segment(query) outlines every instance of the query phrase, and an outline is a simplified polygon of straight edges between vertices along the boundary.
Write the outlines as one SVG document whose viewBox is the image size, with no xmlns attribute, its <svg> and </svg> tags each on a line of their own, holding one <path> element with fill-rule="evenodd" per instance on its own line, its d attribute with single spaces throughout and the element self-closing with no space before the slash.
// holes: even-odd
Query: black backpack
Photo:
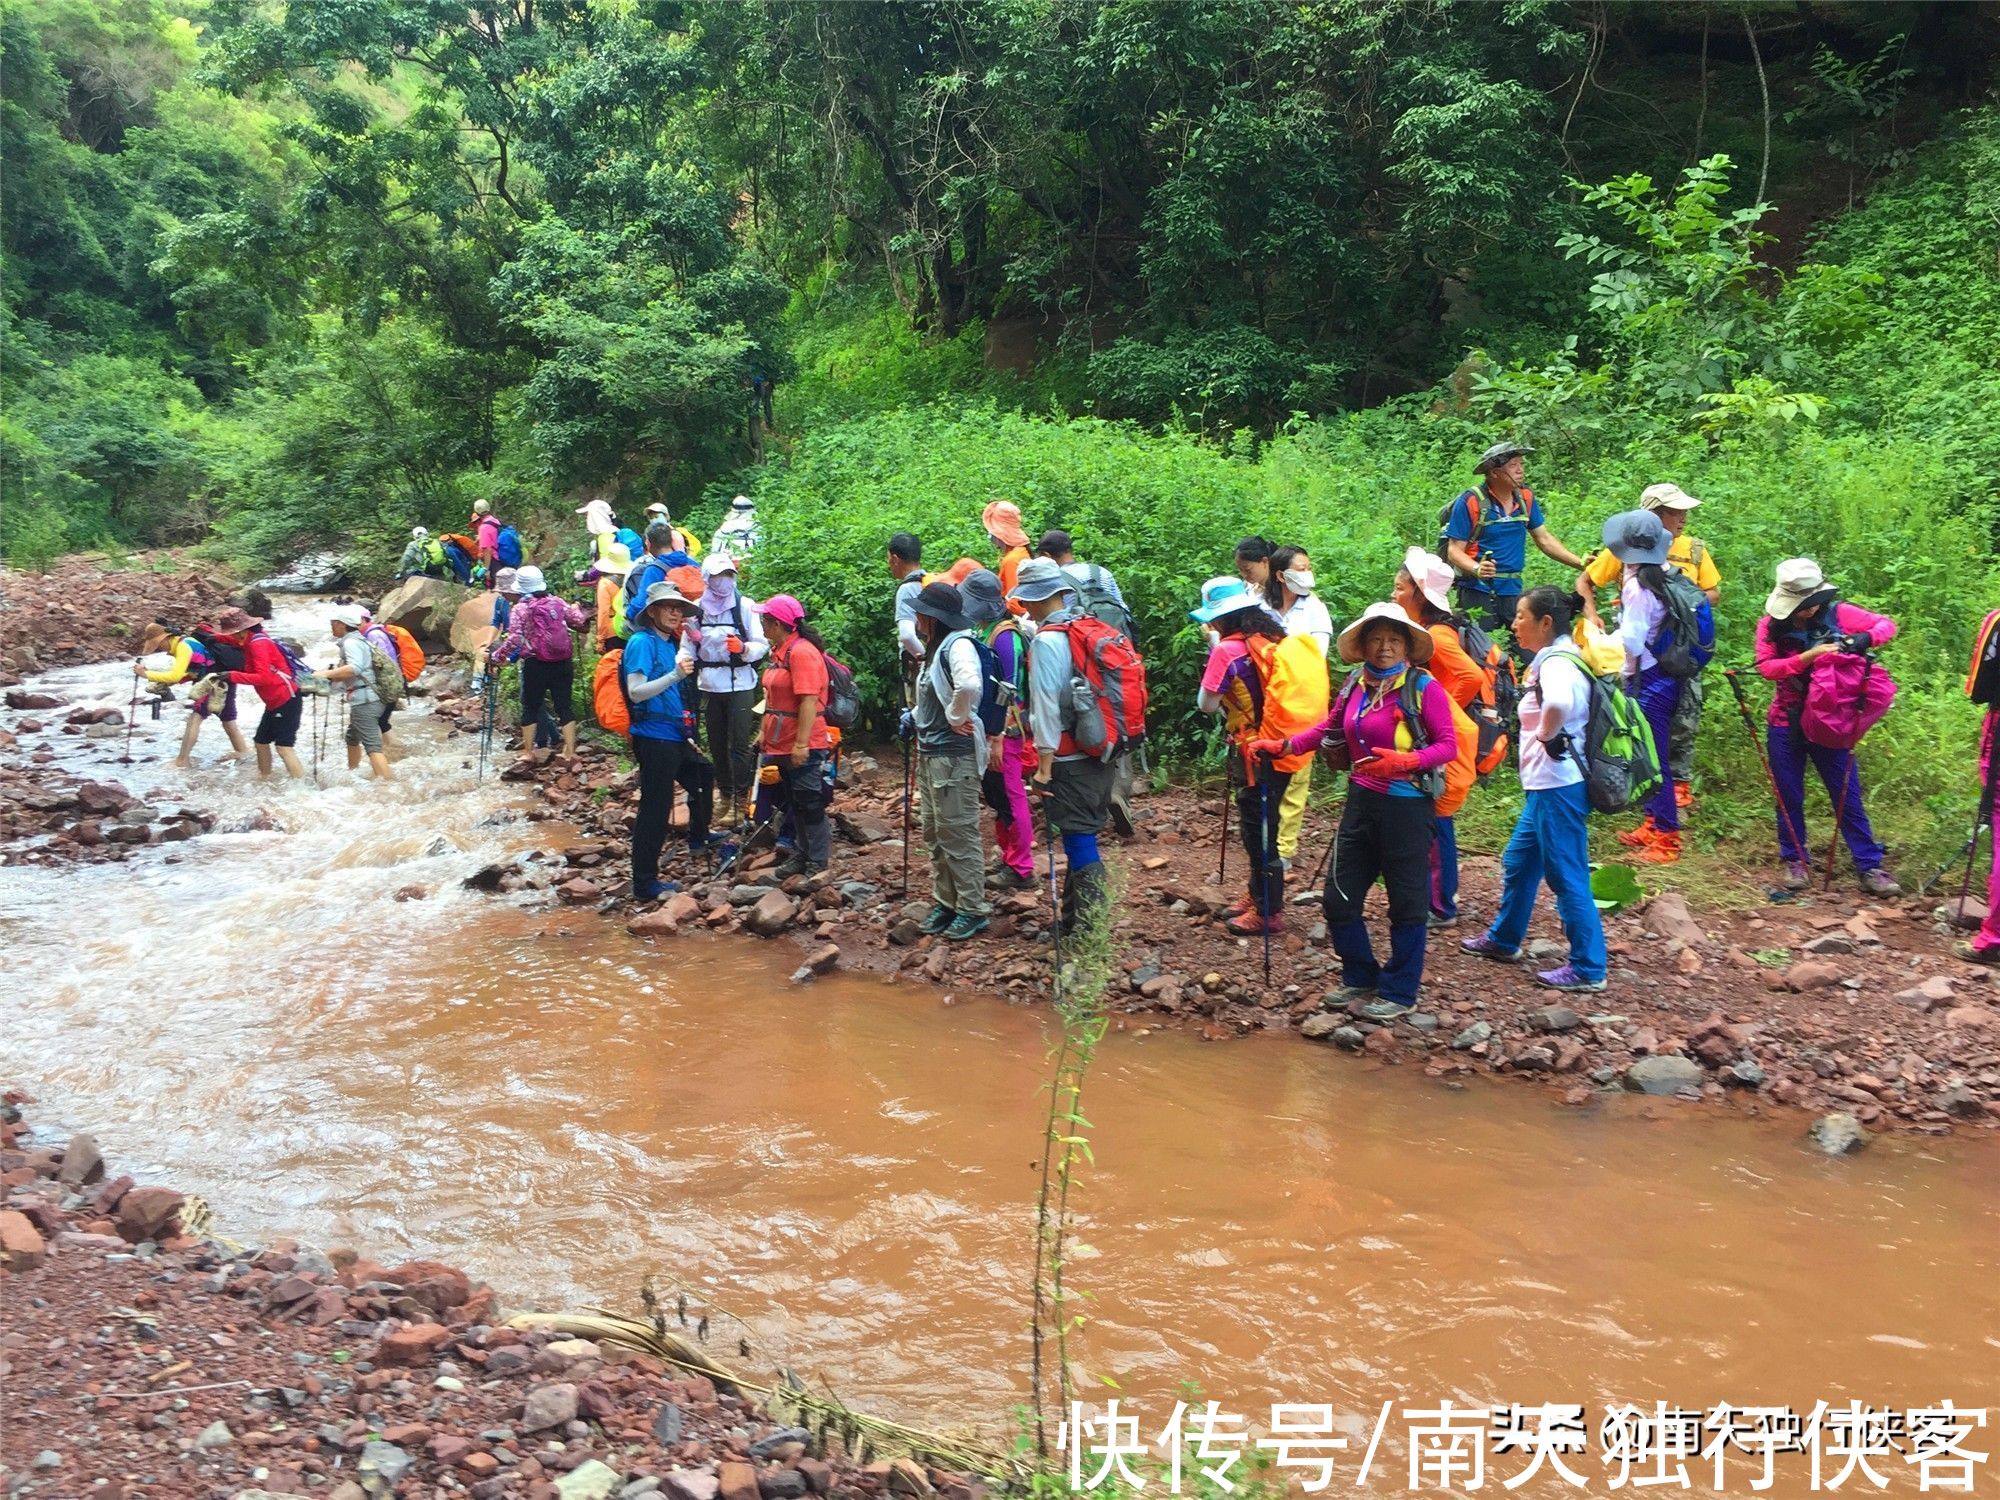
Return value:
<svg viewBox="0 0 2000 1500">
<path fill-rule="evenodd" d="M 204 629 L 198 628 L 192 632 L 192 638 L 199 643 L 219 672 L 239 672 L 245 670 L 245 654 L 242 647 L 226 640 L 221 639 Z"/>
<path fill-rule="evenodd" d="M 1065 570 L 1071 581 L 1082 613 L 1107 624 L 1136 643 L 1131 612 L 1113 593 L 1111 575 L 1100 564 L 1088 563 L 1081 565 L 1085 576 L 1080 580 Z"/>
</svg>

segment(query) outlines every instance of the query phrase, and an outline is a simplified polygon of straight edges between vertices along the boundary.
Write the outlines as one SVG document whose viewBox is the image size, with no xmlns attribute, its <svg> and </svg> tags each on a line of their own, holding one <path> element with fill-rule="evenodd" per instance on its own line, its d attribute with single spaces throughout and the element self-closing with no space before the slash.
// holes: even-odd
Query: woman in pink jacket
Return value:
<svg viewBox="0 0 2000 1500">
<path fill-rule="evenodd" d="M 1777 833 L 1787 888 L 1803 890 L 1812 882 L 1804 801 L 1805 769 L 1810 760 L 1838 811 L 1839 828 L 1853 858 L 1862 890 L 1875 896 L 1901 895 L 1901 888 L 1884 866 L 1885 852 L 1875 838 L 1866 813 L 1853 750 L 1831 748 L 1808 741 L 1801 723 L 1811 677 L 1821 660 L 1839 652 L 1862 653 L 1887 644 L 1897 633 L 1893 620 L 1838 600 L 1815 561 L 1802 558 L 1781 562 L 1756 633 L 1755 660 L 1757 671 L 1775 686 L 1767 721 L 1767 742 L 1773 776 L 1778 792 Z"/>
</svg>

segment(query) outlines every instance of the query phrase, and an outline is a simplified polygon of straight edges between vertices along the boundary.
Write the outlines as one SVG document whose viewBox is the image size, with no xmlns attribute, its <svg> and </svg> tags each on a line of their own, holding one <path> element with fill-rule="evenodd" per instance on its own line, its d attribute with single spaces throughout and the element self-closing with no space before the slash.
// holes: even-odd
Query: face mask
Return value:
<svg viewBox="0 0 2000 1500">
<path fill-rule="evenodd" d="M 1302 595 L 1311 594 L 1315 585 L 1315 576 L 1311 570 L 1286 570 L 1281 576 L 1284 583 L 1294 594 Z"/>
</svg>

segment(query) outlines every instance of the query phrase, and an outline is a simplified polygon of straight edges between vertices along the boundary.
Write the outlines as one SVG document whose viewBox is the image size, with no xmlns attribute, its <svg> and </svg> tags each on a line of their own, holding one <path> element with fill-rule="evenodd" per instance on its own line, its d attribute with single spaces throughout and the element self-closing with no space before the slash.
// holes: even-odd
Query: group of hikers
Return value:
<svg viewBox="0 0 2000 1500">
<path fill-rule="evenodd" d="M 1224 828 L 1233 814 L 1248 876 L 1226 926 L 1248 940 L 1281 934 L 1316 762 L 1348 778 L 1318 902 L 1343 975 L 1337 1000 L 1376 1020 L 1415 1005 L 1431 932 L 1459 924 L 1457 813 L 1513 748 L 1525 802 L 1503 853 L 1499 906 L 1465 953 L 1517 963 L 1541 887 L 1551 891 L 1567 957 L 1533 977 L 1555 991 L 1603 989 L 1607 943 L 1590 884 L 1589 815 L 1638 809 L 1641 821 L 1617 837 L 1643 863 L 1678 860 L 1723 580 L 1714 556 L 1687 524 L 1702 502 L 1673 483 L 1653 484 L 1602 528 L 1602 549 L 1581 557 L 1557 539 L 1524 476 L 1526 446 L 1503 442 L 1479 457 L 1476 482 L 1442 510 L 1436 551 L 1410 545 L 1379 600 L 1339 627 L 1320 598 L 1305 549 L 1247 536 L 1188 611 L 1209 642 L 1196 707 L 1216 717 L 1229 754 Z M 543 571 L 475 538 L 495 599 L 473 684 L 491 697 L 500 663 L 519 662 L 521 747 L 576 748 L 574 636 L 593 629 L 600 651 L 591 697 L 599 725 L 629 736 L 641 793 L 632 835 L 633 898 L 651 902 L 678 888 L 660 872 L 680 793 L 686 848 L 731 861 L 766 834 L 785 851 L 780 878 L 827 870 L 840 740 L 861 715 L 852 672 L 829 652 L 798 597 L 750 598 L 739 584 L 756 525 L 745 499 L 706 550 L 655 504 L 638 533 L 620 526 L 608 500 L 584 504 L 591 611 L 551 592 Z M 1093 919 L 1109 894 L 1098 839 L 1108 825 L 1130 837 L 1133 764 L 1144 753 L 1149 693 L 1134 617 L 1116 578 L 1053 528 L 1031 542 L 1019 506 L 996 499 L 980 515 L 992 555 L 927 571 L 921 539 L 898 531 L 884 548 L 901 670 L 906 856 L 913 811 L 928 854 L 932 903 L 919 931 L 960 942 L 988 927 L 995 894 L 1035 886 L 1038 809 L 1053 888 L 1058 844 L 1064 871 L 1051 936 L 1059 941 Z M 1773 790 L 1783 886 L 1802 891 L 1814 879 L 1803 795 L 1809 765 L 1825 786 L 1862 891 L 1900 894 L 1868 819 L 1854 748 L 1896 693 L 1875 652 L 1895 637 L 1895 622 L 1844 600 L 1811 558 L 1780 562 L 1755 631 L 1755 671 L 1772 686 L 1761 734 L 1735 668 L 1723 673 Z M 156 623 L 137 669 L 156 682 L 200 679 L 181 764 L 204 718 L 219 717 L 240 752 L 234 689 L 249 684 L 266 704 L 255 739 L 261 775 L 277 752 L 295 777 L 301 691 L 342 695 L 348 760 L 386 778 L 389 720 L 416 643 L 353 604 L 333 611 L 336 662 L 318 674 L 238 608 L 189 637 Z M 1980 635 L 1988 666 L 1966 687 L 1988 709 L 1980 765 L 1982 823 L 1992 804 L 2000 650 L 1999 611 Z M 1575 573 L 1569 587 L 1524 583 L 1528 542 Z M 1960 956 L 2000 963 L 2000 915 L 1991 915 Z M 1377 948 L 1363 913 L 1376 884 L 1386 892 L 1387 950 Z M 1616 590 L 1616 624 L 1607 628 L 1598 596 Z M 2000 855 L 1988 894 L 2000 909 Z"/>
</svg>

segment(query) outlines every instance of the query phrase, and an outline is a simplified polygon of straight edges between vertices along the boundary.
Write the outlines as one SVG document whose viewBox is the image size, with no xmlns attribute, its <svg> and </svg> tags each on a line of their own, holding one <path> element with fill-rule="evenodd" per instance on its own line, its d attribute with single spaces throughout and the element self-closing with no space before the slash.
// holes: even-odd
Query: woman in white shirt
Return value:
<svg viewBox="0 0 2000 1500">
<path fill-rule="evenodd" d="M 1670 741 L 1670 726 L 1684 682 L 1661 671 L 1654 650 L 1670 620 L 1665 565 L 1672 538 L 1654 512 L 1640 510 L 1613 515 L 1605 524 L 1602 541 L 1623 565 L 1618 636 L 1625 653 L 1626 689 L 1633 694 L 1648 722 L 1661 755 Z M 1646 816 L 1638 828 L 1618 834 L 1619 841 L 1633 850 L 1633 858 L 1647 863 L 1675 863 L 1681 855 L 1680 814 L 1671 777 L 1663 776 L 1654 794 L 1645 802 Z"/>
<path fill-rule="evenodd" d="M 1270 555 L 1265 592 L 1266 602 L 1283 626 L 1287 636 L 1304 635 L 1312 637 L 1323 658 L 1328 655 L 1335 631 L 1327 606 L 1316 595 L 1311 561 L 1304 548 L 1282 545 Z M 1310 763 L 1291 778 L 1280 801 L 1277 847 L 1282 865 L 1288 870 L 1296 855 L 1309 796 L 1312 767 Z"/>
</svg>

